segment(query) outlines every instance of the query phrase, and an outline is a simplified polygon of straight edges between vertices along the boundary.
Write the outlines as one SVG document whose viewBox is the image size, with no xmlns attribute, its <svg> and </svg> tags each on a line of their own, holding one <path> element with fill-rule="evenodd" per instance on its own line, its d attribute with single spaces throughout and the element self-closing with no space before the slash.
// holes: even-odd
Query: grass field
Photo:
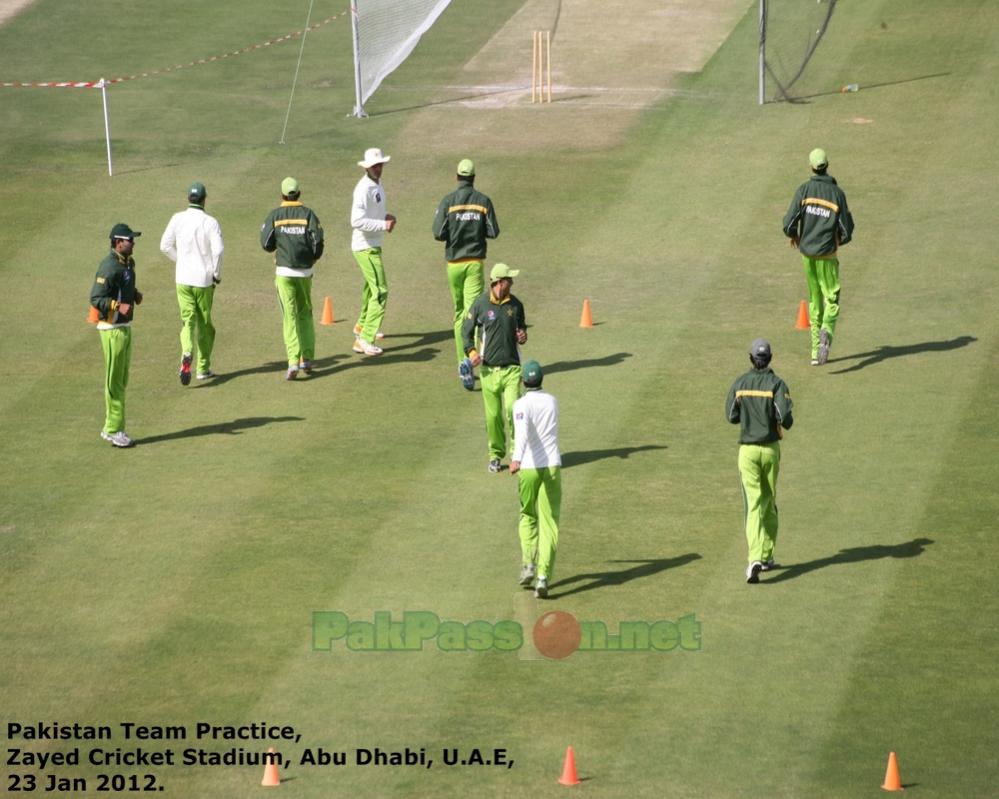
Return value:
<svg viewBox="0 0 999 799">
<path fill-rule="evenodd" d="M 312 20 L 336 18 L 309 34 L 284 146 L 279 141 L 300 46 L 298 38 L 225 60 L 116 84 L 109 90 L 116 176 L 107 178 L 99 94 L 92 90 L 0 89 L 0 254 L 10 304 L 0 386 L 4 456 L 0 472 L 0 678 L 4 723 L 114 725 L 112 742 L 7 740 L 7 747 L 46 753 L 106 749 L 260 751 L 272 742 L 290 762 L 278 792 L 290 796 L 877 797 L 889 750 L 897 751 L 906 793 L 920 797 L 996 796 L 999 440 L 991 414 L 999 388 L 998 168 L 989 137 L 999 121 L 999 6 L 986 0 L 876 0 L 841 4 L 811 67 L 829 86 L 805 103 L 756 105 L 756 7 L 750 0 L 703 69 L 673 62 L 657 84 L 642 19 L 632 21 L 644 92 L 628 92 L 620 62 L 608 64 L 603 88 L 599 29 L 590 48 L 552 42 L 557 102 L 540 109 L 515 93 L 529 83 L 530 31 L 559 10 L 564 31 L 586 31 L 568 3 L 455 2 L 368 104 L 370 119 L 353 120 L 349 19 L 339 3 L 317 0 Z M 488 473 L 481 401 L 455 380 L 442 247 L 429 236 L 432 214 L 462 156 L 472 156 L 504 230 L 489 256 L 523 270 L 515 286 L 532 326 L 525 352 L 547 366 L 546 387 L 559 398 L 565 462 L 562 542 L 550 601 L 517 589 L 516 480 Z M 40 0 L 0 27 L 0 80 L 83 80 L 130 75 L 239 49 L 302 28 L 306 2 L 60 3 Z M 313 612 L 339 611 L 358 621 L 422 610 L 459 623 L 517 621 L 529 632 L 544 611 L 604 622 L 698 619 L 699 651 L 577 652 L 560 661 L 521 651 L 391 652 L 313 651 Z M 734 428 L 724 422 L 722 402 L 754 336 L 768 337 L 795 401 L 796 424 L 785 439 L 780 487 L 782 569 L 747 587 Z M 824 146 L 857 220 L 856 240 L 842 251 L 843 309 L 829 365 L 809 367 L 807 334 L 793 328 L 805 280 L 779 224 L 813 146 Z M 318 373 L 287 384 L 272 266 L 256 235 L 286 173 L 296 175 L 328 232 L 313 299 L 333 298 L 337 324 L 318 328 Z M 194 179 L 204 181 L 226 237 L 225 276 L 216 298 L 216 381 L 180 387 L 173 265 L 158 253 L 158 237 Z M 115 452 L 98 437 L 103 415 L 101 347 L 86 320 L 88 292 L 111 225 L 121 220 L 144 232 L 134 251 L 145 301 L 136 316 L 127 427 L 139 446 Z M 384 357 L 364 360 L 349 351 L 361 280 L 349 252 L 348 209 L 362 151 L 376 145 L 392 155 L 384 184 L 399 225 L 384 249 L 390 287 Z M 83 778 L 96 794 L 99 774 L 155 775 L 166 797 L 248 797 L 260 793 L 261 766 L 100 767 L 4 765 L 4 791 L 15 797 L 16 776 Z M 426 749 L 434 766 L 299 766 L 303 750 Z M 292 725 L 298 742 L 192 740 L 196 723 Z M 504 748 L 514 767 L 442 765 L 441 751 Z M 185 726 L 187 741 L 125 741 L 120 723 Z M 570 744 L 583 782 L 573 789 L 556 784 Z M 583 298 L 591 299 L 596 327 L 577 327 Z"/>
</svg>

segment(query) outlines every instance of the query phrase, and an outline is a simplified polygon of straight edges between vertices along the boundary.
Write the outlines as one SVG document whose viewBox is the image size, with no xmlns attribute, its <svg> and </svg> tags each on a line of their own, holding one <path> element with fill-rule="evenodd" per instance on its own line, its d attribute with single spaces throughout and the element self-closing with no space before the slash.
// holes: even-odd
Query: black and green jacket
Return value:
<svg viewBox="0 0 999 799">
<path fill-rule="evenodd" d="M 482 294 L 474 301 L 465 318 L 462 329 L 464 351 L 467 355 L 476 349 L 474 336 L 476 329 L 480 329 L 480 356 L 484 365 L 496 367 L 518 365 L 520 360 L 516 337 L 517 328 L 526 329 L 526 322 L 523 304 L 512 294 L 501 302 L 497 302 L 490 291 Z"/>
<path fill-rule="evenodd" d="M 275 266 L 297 269 L 310 269 L 322 256 L 324 249 L 324 234 L 320 221 L 313 211 L 298 201 L 290 201 L 286 200 L 269 214 L 261 227 L 260 244 L 265 251 L 275 253 Z"/>
<path fill-rule="evenodd" d="M 848 208 L 845 193 L 840 189 L 832 176 L 821 174 L 814 175 L 798 188 L 791 202 L 783 221 L 783 231 L 788 238 L 797 239 L 800 252 L 806 256 L 815 257 L 835 255 L 838 247 L 846 244 L 853 238 L 854 222 Z"/>
<path fill-rule="evenodd" d="M 100 313 L 100 322 L 113 325 L 125 325 L 133 320 L 136 293 L 135 262 L 131 256 L 125 257 L 113 250 L 99 263 L 90 297 L 90 303 Z M 123 303 L 130 305 L 128 314 L 119 313 L 118 306 Z"/>
<path fill-rule="evenodd" d="M 739 444 L 763 444 L 775 442 L 781 437 L 777 426 L 788 429 L 793 425 L 792 404 L 788 386 L 768 367 L 763 369 L 752 369 L 738 378 L 731 387 L 726 402 L 726 415 L 730 423 L 741 424 Z"/>
<path fill-rule="evenodd" d="M 436 240 L 445 242 L 445 257 L 448 262 L 467 260 L 481 260 L 485 258 L 487 249 L 487 239 L 497 238 L 500 232 L 492 202 L 488 196 L 475 190 L 472 184 L 460 180 L 458 188 L 441 200 L 434 217 L 432 231 Z"/>
</svg>

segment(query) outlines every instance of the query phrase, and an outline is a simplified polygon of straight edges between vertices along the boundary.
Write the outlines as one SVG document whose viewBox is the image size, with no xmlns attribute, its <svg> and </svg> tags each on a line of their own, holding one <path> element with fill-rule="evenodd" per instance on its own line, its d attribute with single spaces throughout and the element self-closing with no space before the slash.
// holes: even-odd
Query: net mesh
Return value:
<svg viewBox="0 0 999 799">
<path fill-rule="evenodd" d="M 451 0 L 355 0 L 355 65 L 359 101 L 362 106 L 378 88 L 382 81 L 410 55 L 422 36 L 432 25 L 449 4 Z"/>
<path fill-rule="evenodd" d="M 808 67 L 829 25 L 837 0 L 764 0 L 760 34 L 763 51 L 768 99 L 793 101 L 828 89 L 822 82 L 821 76 L 811 77 L 808 71 Z"/>
</svg>

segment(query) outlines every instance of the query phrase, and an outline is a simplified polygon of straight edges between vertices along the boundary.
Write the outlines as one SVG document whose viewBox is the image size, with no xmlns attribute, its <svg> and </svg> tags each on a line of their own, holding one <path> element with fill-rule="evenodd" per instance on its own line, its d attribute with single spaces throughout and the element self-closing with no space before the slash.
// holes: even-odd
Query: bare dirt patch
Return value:
<svg viewBox="0 0 999 799">
<path fill-rule="evenodd" d="M 450 149 L 455 145 L 446 132 L 458 130 L 461 139 L 509 145 L 510 149 L 570 147 L 588 149 L 606 147 L 619 142 L 640 111 L 677 93 L 677 78 L 685 73 L 700 71 L 743 16 L 753 0 L 625 0 L 529 0 L 465 66 L 452 85 L 443 87 L 437 100 L 411 119 L 406 135 L 433 148 Z M 534 30 L 551 30 L 552 105 L 531 105 L 532 34 Z M 393 97 L 391 88 L 383 86 L 384 97 L 405 108 L 404 96 Z"/>
<path fill-rule="evenodd" d="M 0 0 L 0 25 L 2 25 L 7 21 L 33 2 L 35 0 Z"/>
</svg>

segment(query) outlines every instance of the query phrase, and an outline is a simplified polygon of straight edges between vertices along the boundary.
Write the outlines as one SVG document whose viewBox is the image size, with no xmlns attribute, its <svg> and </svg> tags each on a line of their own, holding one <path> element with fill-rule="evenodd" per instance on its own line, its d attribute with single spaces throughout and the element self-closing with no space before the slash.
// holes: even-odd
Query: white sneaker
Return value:
<svg viewBox="0 0 999 799">
<path fill-rule="evenodd" d="M 120 431 L 109 434 L 103 431 L 102 430 L 101 436 L 104 440 L 109 441 L 114 446 L 122 448 L 127 448 L 132 446 L 134 442 L 124 431 Z"/>
<path fill-rule="evenodd" d="M 535 586 L 535 598 L 545 599 L 548 595 L 548 587 L 547 578 L 543 576 L 538 576 Z"/>
<path fill-rule="evenodd" d="M 197 380 L 201 381 L 213 378 L 217 375 L 210 369 L 205 372 L 201 372 L 197 373 L 196 378 Z"/>
<path fill-rule="evenodd" d="M 383 349 L 362 339 L 357 339 L 355 342 L 354 350 L 358 351 L 357 347 L 360 346 L 360 352 L 367 356 L 377 356 L 383 354 Z"/>
<path fill-rule="evenodd" d="M 519 578 L 519 584 L 522 586 L 529 586 L 534 581 L 536 574 L 536 566 L 533 564 L 526 564 L 522 566 Z"/>
<path fill-rule="evenodd" d="M 384 333 L 380 330 L 378 330 L 375 335 L 375 339 L 378 340 L 384 339 Z"/>
<path fill-rule="evenodd" d="M 759 582 L 759 574 L 763 568 L 763 563 L 760 561 L 754 561 L 749 564 L 746 570 L 746 582 L 749 584 L 755 584 Z"/>
</svg>

